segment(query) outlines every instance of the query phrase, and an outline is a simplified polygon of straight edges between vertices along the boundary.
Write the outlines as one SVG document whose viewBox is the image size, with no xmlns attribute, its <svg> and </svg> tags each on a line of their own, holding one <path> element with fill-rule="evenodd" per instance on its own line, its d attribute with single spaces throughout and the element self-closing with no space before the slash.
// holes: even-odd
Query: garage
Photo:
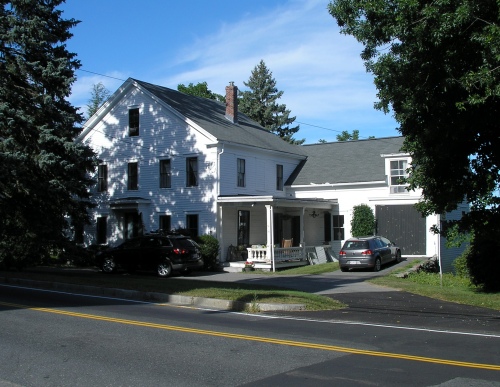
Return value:
<svg viewBox="0 0 500 387">
<path fill-rule="evenodd" d="M 376 205 L 375 211 L 376 221 L 376 231 L 377 235 L 385 236 L 400 246 L 403 255 L 426 255 L 426 219 L 415 209 L 414 205 Z"/>
</svg>

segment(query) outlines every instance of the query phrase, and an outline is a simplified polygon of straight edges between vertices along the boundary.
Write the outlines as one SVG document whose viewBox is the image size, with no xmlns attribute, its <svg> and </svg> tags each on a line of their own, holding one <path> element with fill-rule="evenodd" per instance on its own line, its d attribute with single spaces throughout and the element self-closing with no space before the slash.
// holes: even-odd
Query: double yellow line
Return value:
<svg viewBox="0 0 500 387">
<path fill-rule="evenodd" d="M 23 305 L 0 302 L 0 305 L 16 308 L 27 309 L 42 312 L 74 317 L 89 319 L 150 328 L 205 335 L 271 344 L 291 346 L 305 348 L 339 352 L 353 354 L 382 357 L 423 362 L 445 365 L 500 371 L 500 365 L 486 364 L 466 362 L 400 354 L 367 350 L 336 346 L 278 339 L 221 332 L 191 328 L 123 319 L 80 313 L 71 312 L 62 310 L 47 308 L 34 307 Z"/>
</svg>

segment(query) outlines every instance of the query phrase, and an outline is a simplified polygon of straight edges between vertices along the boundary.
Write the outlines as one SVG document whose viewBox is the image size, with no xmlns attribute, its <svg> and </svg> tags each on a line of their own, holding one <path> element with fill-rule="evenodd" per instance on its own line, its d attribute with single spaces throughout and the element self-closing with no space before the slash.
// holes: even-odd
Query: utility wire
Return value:
<svg viewBox="0 0 500 387">
<path fill-rule="evenodd" d="M 302 122 L 297 121 L 297 123 L 301 125 L 305 125 L 337 133 L 342 134 L 344 131 L 328 128 L 320 126 Z M 97 75 L 125 82 L 126 80 L 120 78 L 107 75 L 87 70 L 82 69 L 78 69 L 75 71 L 80 71 Z M 370 137 L 360 136 L 360 139 L 370 139 Z M 119 138 L 114 138 L 117 140 L 122 140 Z M 305 144 L 308 145 L 316 145 L 314 144 Z M 330 141 L 333 142 L 338 142 L 336 141 Z M 143 147 L 139 145 L 138 145 L 136 146 Z"/>
</svg>

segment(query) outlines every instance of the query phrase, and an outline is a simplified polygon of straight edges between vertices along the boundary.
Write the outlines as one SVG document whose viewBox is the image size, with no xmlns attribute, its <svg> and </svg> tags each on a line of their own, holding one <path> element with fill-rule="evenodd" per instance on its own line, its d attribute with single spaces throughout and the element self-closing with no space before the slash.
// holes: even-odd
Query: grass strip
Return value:
<svg viewBox="0 0 500 387">
<path fill-rule="evenodd" d="M 472 284 L 468 278 L 461 277 L 448 273 L 443 275 L 441 280 L 440 273 L 427 273 L 423 272 L 415 273 L 410 273 L 407 278 L 400 278 L 396 276 L 399 273 L 407 271 L 410 267 L 415 265 L 415 262 L 410 265 L 394 272 L 386 276 L 370 279 L 369 282 L 379 285 L 385 286 L 436 299 L 467 305 L 500 310 L 500 294 L 497 292 L 493 293 L 485 292 Z"/>
<path fill-rule="evenodd" d="M 5 271 L 0 273 L 0 277 L 27 279 L 37 281 L 65 283 L 80 285 L 122 289 L 199 297 L 248 302 L 295 304 L 304 304 L 307 310 L 331 310 L 346 307 L 342 303 L 327 297 L 298 291 L 275 287 L 250 284 L 189 279 L 184 277 L 159 278 L 154 275 L 142 274 L 121 274 L 107 275 L 95 270 L 75 270 L 69 269 L 53 270 L 41 268 L 17 272 Z"/>
</svg>

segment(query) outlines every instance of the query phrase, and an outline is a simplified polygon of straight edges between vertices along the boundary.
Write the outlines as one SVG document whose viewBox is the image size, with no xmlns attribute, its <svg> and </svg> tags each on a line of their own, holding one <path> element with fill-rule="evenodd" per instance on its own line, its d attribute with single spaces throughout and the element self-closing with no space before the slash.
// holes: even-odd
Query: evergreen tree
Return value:
<svg viewBox="0 0 500 387">
<path fill-rule="evenodd" d="M 353 215 L 351 221 L 351 233 L 354 237 L 374 235 L 375 227 L 375 218 L 372 208 L 366 204 L 361 204 L 353 207 Z"/>
<path fill-rule="evenodd" d="M 95 114 L 105 101 L 109 98 L 110 94 L 109 90 L 106 88 L 102 82 L 97 83 L 99 84 L 94 84 L 91 91 L 91 97 L 88 102 L 87 107 L 87 118 L 89 118 Z"/>
<path fill-rule="evenodd" d="M 276 134 L 283 139 L 293 144 L 301 145 L 306 139 L 298 140 L 294 139 L 293 135 L 298 132 L 300 126 L 290 127 L 297 117 L 290 117 L 290 110 L 287 109 L 285 104 L 280 104 L 277 102 L 283 94 L 283 91 L 278 91 L 275 80 L 272 76 L 272 72 L 267 67 L 262 59 L 259 64 L 254 68 L 248 81 L 243 83 L 251 90 L 241 92 L 241 96 L 239 102 L 239 107 L 242 112 L 268 130 Z"/>
<path fill-rule="evenodd" d="M 91 149 L 74 140 L 81 130 L 78 126 L 82 121 L 82 117 L 66 99 L 70 93 L 75 71 L 81 65 L 74 54 L 67 51 L 64 43 L 73 35 L 68 30 L 78 23 L 74 19 L 66 20 L 62 18 L 62 11 L 57 9 L 63 0 L 13 0 L 3 1 L 0 10 L 0 172 L 2 177 L 0 185 L 0 265 L 5 266 L 12 264 L 20 266 L 47 256 L 54 247 L 64 246 L 69 240 L 65 232 L 69 229 L 68 218 L 80 224 L 87 220 L 89 173 L 94 167 L 94 154 Z"/>
</svg>

